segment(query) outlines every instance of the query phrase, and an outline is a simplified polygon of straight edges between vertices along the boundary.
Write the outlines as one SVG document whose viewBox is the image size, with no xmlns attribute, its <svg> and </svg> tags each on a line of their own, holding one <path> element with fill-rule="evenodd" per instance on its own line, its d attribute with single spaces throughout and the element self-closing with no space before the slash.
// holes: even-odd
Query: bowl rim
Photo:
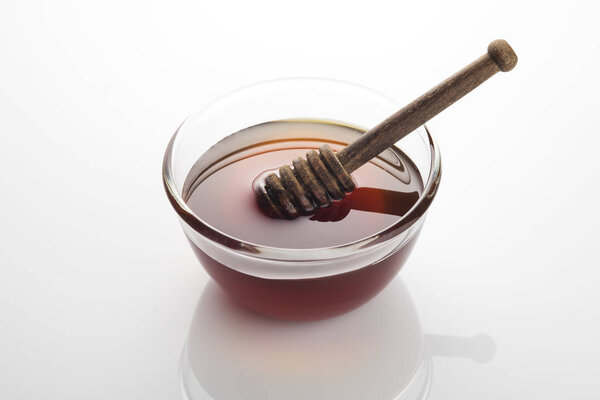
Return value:
<svg viewBox="0 0 600 400">
<path fill-rule="evenodd" d="M 441 177 L 441 157 L 439 146 L 426 125 L 424 125 L 411 133 L 420 135 L 430 152 L 430 169 L 422 193 L 417 201 L 409 211 L 393 224 L 364 238 L 351 242 L 333 246 L 312 248 L 290 248 L 262 245 L 239 239 L 224 232 L 204 221 L 191 210 L 176 187 L 173 177 L 173 170 L 174 152 L 178 140 L 187 124 L 193 117 L 197 117 L 208 111 L 219 103 L 224 102 L 246 90 L 262 85 L 288 81 L 304 80 L 313 82 L 330 82 L 352 86 L 389 99 L 390 98 L 372 89 L 357 84 L 333 79 L 317 78 L 285 78 L 261 82 L 239 88 L 211 102 L 203 108 L 187 117 L 177 129 L 171 138 L 164 153 L 162 168 L 162 179 L 164 188 L 171 204 L 181 219 L 191 228 L 203 237 L 225 249 L 247 256 L 265 259 L 283 261 L 312 261 L 346 257 L 386 243 L 410 228 L 424 217 L 437 192 Z"/>
</svg>

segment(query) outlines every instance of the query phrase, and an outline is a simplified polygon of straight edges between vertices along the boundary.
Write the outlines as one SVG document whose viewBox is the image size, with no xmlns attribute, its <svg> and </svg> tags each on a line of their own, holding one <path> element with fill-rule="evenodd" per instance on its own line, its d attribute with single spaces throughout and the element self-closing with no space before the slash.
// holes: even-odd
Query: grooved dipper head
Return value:
<svg viewBox="0 0 600 400">
<path fill-rule="evenodd" d="M 284 165 L 276 171 L 272 170 L 264 172 L 253 183 L 253 189 L 259 205 L 265 214 L 271 217 L 292 219 L 302 215 L 313 215 L 319 208 L 330 206 L 332 201 L 341 199 L 356 188 L 352 179 L 329 146 L 323 144 L 317 153 L 314 149 L 308 153 L 306 159 L 298 158 L 292 162 L 293 168 Z"/>
</svg>

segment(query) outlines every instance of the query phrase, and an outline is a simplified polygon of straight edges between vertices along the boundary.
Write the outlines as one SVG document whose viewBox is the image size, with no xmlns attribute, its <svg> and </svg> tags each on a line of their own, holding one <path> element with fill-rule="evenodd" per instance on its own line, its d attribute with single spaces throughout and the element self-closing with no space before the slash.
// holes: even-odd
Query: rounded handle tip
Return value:
<svg viewBox="0 0 600 400">
<path fill-rule="evenodd" d="M 490 56 L 496 63 L 501 71 L 506 72 L 512 70 L 516 66 L 518 59 L 517 55 L 512 48 L 505 40 L 500 39 L 494 41 L 489 44 L 488 49 L 488 53 Z"/>
</svg>

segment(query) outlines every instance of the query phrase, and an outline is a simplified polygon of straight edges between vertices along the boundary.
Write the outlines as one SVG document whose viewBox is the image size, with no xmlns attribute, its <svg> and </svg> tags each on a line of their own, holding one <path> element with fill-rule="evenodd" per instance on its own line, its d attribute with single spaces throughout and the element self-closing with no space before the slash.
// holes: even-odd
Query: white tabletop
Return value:
<svg viewBox="0 0 600 400">
<path fill-rule="evenodd" d="M 162 153 L 172 133 L 185 116 L 225 92 L 258 81 L 289 76 L 322 76 L 360 83 L 407 102 L 484 52 L 488 42 L 501 36 L 512 44 L 521 60 L 513 72 L 495 77 L 428 124 L 443 151 L 443 183 L 410 260 L 389 289 L 362 309 L 343 318 L 358 325 L 373 310 L 388 310 L 395 304 L 413 303 L 411 325 L 429 349 L 429 399 L 596 399 L 600 397 L 600 260 L 597 243 L 600 234 L 598 136 L 600 39 L 593 2 L 572 1 L 556 6 L 542 1 L 466 2 L 363 2 L 358 7 L 345 2 L 308 1 L 289 6 L 286 2 L 185 1 L 151 2 L 133 0 L 93 2 L 4 0 L 0 5 L 0 393 L 1 399 L 181 399 L 179 363 L 188 333 L 201 312 L 220 298 L 208 284 L 209 279 L 189 249 L 160 183 Z M 321 324 L 324 333 L 335 331 L 336 319 Z M 401 317 L 387 328 L 403 333 Z M 372 379 L 366 386 L 382 376 L 367 368 Z M 350 364 L 355 373 L 362 366 Z"/>
</svg>

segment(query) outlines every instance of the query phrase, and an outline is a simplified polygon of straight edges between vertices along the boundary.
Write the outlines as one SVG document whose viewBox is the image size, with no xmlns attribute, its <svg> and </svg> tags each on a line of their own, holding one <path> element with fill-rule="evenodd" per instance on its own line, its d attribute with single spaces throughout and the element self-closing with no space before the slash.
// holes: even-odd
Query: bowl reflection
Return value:
<svg viewBox="0 0 600 400">
<path fill-rule="evenodd" d="M 191 400 L 208 399 L 220 400 L 287 399 L 422 399 L 426 397 L 430 378 L 430 358 L 426 356 L 425 340 L 416 311 L 406 288 L 397 278 L 391 285 L 372 301 L 351 313 L 328 320 L 312 322 L 286 322 L 267 318 L 244 309 L 234 303 L 212 282 L 207 284 L 193 317 L 187 344 L 182 357 L 182 382 L 185 395 Z"/>
</svg>

